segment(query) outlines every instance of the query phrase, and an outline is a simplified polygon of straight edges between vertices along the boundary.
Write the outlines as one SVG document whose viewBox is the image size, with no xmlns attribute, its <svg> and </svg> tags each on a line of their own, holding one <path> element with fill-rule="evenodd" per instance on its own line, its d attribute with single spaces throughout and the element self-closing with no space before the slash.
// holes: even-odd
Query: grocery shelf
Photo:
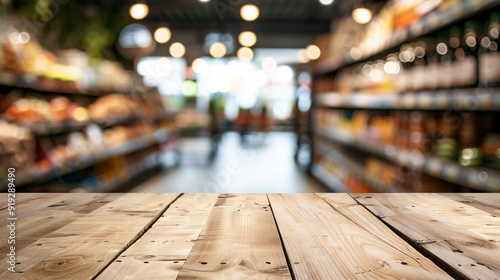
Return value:
<svg viewBox="0 0 500 280">
<path fill-rule="evenodd" d="M 365 152 L 382 157 L 397 164 L 417 169 L 429 175 L 445 180 L 449 182 L 483 192 L 500 192 L 500 172 L 492 169 L 477 167 L 465 167 L 453 162 L 447 162 L 439 159 L 432 156 L 426 155 L 418 151 L 413 151 L 397 148 L 391 145 L 387 145 L 360 140 L 347 133 L 343 133 L 334 129 L 317 128 L 316 133 L 325 138 L 349 147 Z"/>
<path fill-rule="evenodd" d="M 343 193 L 345 193 L 350 192 L 349 191 L 338 178 L 331 174 L 327 171 L 321 166 L 315 163 L 312 167 L 311 171 L 315 178 L 319 180 L 331 190 L 334 192 Z"/>
<path fill-rule="evenodd" d="M 110 158 L 117 156 L 131 153 L 166 141 L 174 134 L 171 134 L 162 129 L 160 129 L 151 136 L 143 136 L 120 145 L 104 148 L 93 152 L 93 154 L 72 163 L 68 163 L 64 166 L 60 167 L 55 167 L 47 171 L 34 171 L 17 174 L 15 183 L 16 187 L 33 183 L 38 183 L 45 182 L 76 171 L 84 169 Z M 5 179 L 0 185 L 4 188 L 7 186 L 8 182 Z"/>
<path fill-rule="evenodd" d="M 395 94 L 379 95 L 358 93 L 347 95 L 332 92 L 326 93 L 320 93 L 315 96 L 316 107 L 337 108 L 364 109 L 383 110 L 449 110 L 472 111 L 496 111 L 500 110 L 500 88 L 475 88 L 473 89 L 462 89 L 410 92 L 402 94 Z"/>
<path fill-rule="evenodd" d="M 68 120 L 62 121 L 50 122 L 52 121 L 30 122 L 13 122 L 15 124 L 28 129 L 36 135 L 39 136 L 45 136 L 59 134 L 63 134 L 72 132 L 76 131 L 80 131 L 84 129 L 88 126 L 94 124 L 99 126 L 103 128 L 109 128 L 121 125 L 125 125 L 130 124 L 144 119 L 136 115 L 135 115 L 124 118 L 109 119 L 104 121 L 96 121 L 80 122 Z M 159 122 L 171 119 L 175 117 L 177 113 L 171 112 L 167 112 L 162 114 L 161 114 L 153 119 L 154 122 Z"/>
<path fill-rule="evenodd" d="M 43 88 L 24 81 L 19 77 L 15 75 L 3 72 L 0 72 L 0 88 L 8 88 L 9 90 L 18 89 L 25 91 L 29 91 L 44 94 L 49 94 L 72 95 L 79 95 L 99 97 L 100 96 L 117 92 L 115 91 L 87 91 L 67 90 L 63 90 L 55 88 Z M 0 91 L 0 94 L 6 92 Z M 123 94 L 129 94 L 124 92 Z"/>
<path fill-rule="evenodd" d="M 398 46 L 405 43 L 438 31 L 458 22 L 494 7 L 500 4 L 500 0 L 482 0 L 471 4 L 472 1 L 464 1 L 461 3 L 451 5 L 445 12 L 435 13 L 431 13 L 418 22 L 405 29 L 393 31 L 392 38 L 387 42 L 383 48 L 369 53 L 359 60 L 354 60 L 346 57 L 340 58 L 331 58 L 321 62 L 316 65 L 316 73 L 320 75 L 326 75 L 351 64 L 375 59 L 378 56 L 395 51 Z"/>
<path fill-rule="evenodd" d="M 160 161 L 155 153 L 151 155 L 128 167 L 126 175 L 120 177 L 110 182 L 98 186 L 94 189 L 88 191 L 95 192 L 110 192 L 116 189 L 120 186 L 126 182 L 139 175 L 155 167 L 160 165 Z"/>
<path fill-rule="evenodd" d="M 316 153 L 321 154 L 321 156 L 330 160 L 330 161 L 342 163 L 342 165 L 346 167 L 352 175 L 354 175 L 366 184 L 369 185 L 372 190 L 376 192 L 398 192 L 399 188 L 395 186 L 388 186 L 383 183 L 377 179 L 367 175 L 362 165 L 347 157 L 343 155 L 337 151 L 323 144 L 318 143 Z M 323 180 L 329 180 L 331 177 L 322 176 L 321 178 Z M 328 175 L 333 176 L 325 170 L 323 168 L 323 171 L 328 173 Z M 320 176 L 324 175 L 325 174 L 320 174 Z"/>
<path fill-rule="evenodd" d="M 39 136 L 44 136 L 58 134 L 62 134 L 85 129 L 89 125 L 93 123 L 91 122 L 64 121 L 56 122 L 50 122 L 14 122 L 15 124 L 28 129 L 36 135 Z"/>
</svg>

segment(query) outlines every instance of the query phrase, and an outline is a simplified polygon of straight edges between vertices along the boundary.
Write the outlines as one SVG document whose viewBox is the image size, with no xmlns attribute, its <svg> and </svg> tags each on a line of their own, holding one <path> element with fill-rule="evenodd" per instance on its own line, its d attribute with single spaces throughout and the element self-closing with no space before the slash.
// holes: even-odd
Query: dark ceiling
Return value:
<svg viewBox="0 0 500 280">
<path fill-rule="evenodd" d="M 146 4 L 150 7 L 149 15 L 140 21 L 152 29 L 162 25 L 168 25 L 172 30 L 173 36 L 171 42 L 177 41 L 182 42 L 190 47 L 190 51 L 193 57 L 203 55 L 202 46 L 206 34 L 211 32 L 230 33 L 236 36 L 240 31 L 251 30 L 257 33 L 259 38 L 255 48 L 303 48 L 312 43 L 317 35 L 329 32 L 332 21 L 350 13 L 355 5 L 370 2 L 385 2 L 385 0 L 336 0 L 330 5 L 322 5 L 319 0 L 211 0 L 207 2 L 201 2 L 197 0 L 145 0 Z M 246 4 L 254 4 L 260 8 L 260 16 L 255 22 L 246 22 L 240 18 L 239 9 Z M 130 6 L 138 2 L 138 0 L 89 0 L 101 4 L 108 5 L 127 15 Z M 167 52 L 167 44 L 157 46 L 156 54 L 163 54 Z"/>
<path fill-rule="evenodd" d="M 242 28 L 265 32 L 294 33 L 302 32 L 313 33 L 321 33 L 328 32 L 330 23 L 332 19 L 335 3 L 327 6 L 323 5 L 317 0 L 211 0 L 207 2 L 201 2 L 197 0 L 149 0 L 145 2 L 150 6 L 150 13 L 142 22 L 151 25 L 157 25 L 161 23 L 165 23 L 176 29 L 208 29 L 237 30 Z M 249 23 L 242 20 L 239 14 L 239 8 L 245 4 L 253 4 L 259 7 L 261 14 L 256 21 Z M 137 2 L 133 0 L 106 0 L 111 5 L 118 5 L 125 13 L 128 7 Z"/>
</svg>

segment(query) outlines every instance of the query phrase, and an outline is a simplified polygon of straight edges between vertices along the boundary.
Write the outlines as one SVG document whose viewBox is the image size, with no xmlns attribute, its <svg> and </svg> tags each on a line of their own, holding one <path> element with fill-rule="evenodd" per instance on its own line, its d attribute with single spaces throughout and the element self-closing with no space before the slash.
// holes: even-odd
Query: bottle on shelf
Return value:
<svg viewBox="0 0 500 280">
<path fill-rule="evenodd" d="M 438 58 L 439 64 L 439 74 L 440 72 L 439 78 L 437 81 L 437 88 L 442 89 L 449 89 L 452 85 L 452 79 L 454 70 L 451 66 L 452 60 L 453 58 L 451 54 L 452 53 L 449 49 L 448 43 L 449 34 L 443 31 L 439 33 L 437 42 L 436 47 L 436 54 Z"/>
<path fill-rule="evenodd" d="M 464 57 L 456 70 L 456 74 L 461 76 L 460 77 L 463 81 L 465 87 L 470 88 L 476 88 L 478 83 L 477 77 L 478 75 L 478 63 L 477 59 L 478 43 L 478 24 L 473 21 L 468 21 L 465 23 L 464 34 L 462 41 L 462 47 L 464 51 Z"/>
<path fill-rule="evenodd" d="M 493 12 L 486 26 L 485 31 L 482 36 L 479 43 L 478 57 L 479 61 L 479 87 L 496 87 L 500 86 L 500 53 L 498 49 L 500 42 L 499 38 L 500 26 L 500 12 Z"/>
<path fill-rule="evenodd" d="M 465 57 L 465 52 L 461 45 L 462 31 L 461 26 L 453 26 L 450 30 L 450 35 L 448 43 L 449 50 L 451 57 L 451 67 L 452 71 L 451 82 L 451 86 L 454 88 L 464 88 L 464 82 L 461 77 L 457 72 L 460 68 Z"/>
</svg>

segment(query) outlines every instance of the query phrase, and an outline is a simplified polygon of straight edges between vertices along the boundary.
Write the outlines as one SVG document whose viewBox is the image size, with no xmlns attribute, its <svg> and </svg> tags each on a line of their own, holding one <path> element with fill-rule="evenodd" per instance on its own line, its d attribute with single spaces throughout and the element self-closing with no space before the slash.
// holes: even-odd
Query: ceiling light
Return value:
<svg viewBox="0 0 500 280">
<path fill-rule="evenodd" d="M 161 27 L 157 29 L 156 30 L 154 33 L 154 37 L 157 42 L 163 44 L 167 42 L 171 39 L 171 31 L 169 28 L 165 27 Z"/>
<path fill-rule="evenodd" d="M 333 0 L 320 0 L 320 3 L 324 5 L 329 5 L 333 3 L 335 1 Z"/>
<path fill-rule="evenodd" d="M 369 22 L 372 18 L 372 13 L 369 9 L 363 8 L 357 8 L 353 10 L 352 15 L 353 18 L 357 23 L 361 24 L 365 24 Z"/>
<path fill-rule="evenodd" d="M 148 15 L 149 11 L 149 6 L 144 3 L 136 3 L 130 7 L 129 12 L 130 16 L 134 19 L 139 20 L 144 18 Z"/>
<path fill-rule="evenodd" d="M 277 65 L 276 61 L 272 58 L 270 57 L 268 57 L 264 59 L 262 63 L 262 67 L 265 71 L 270 72 L 276 69 Z"/>
<path fill-rule="evenodd" d="M 225 45 L 219 42 L 216 42 L 210 46 L 209 52 L 213 58 L 220 58 L 226 55 L 227 49 Z"/>
<path fill-rule="evenodd" d="M 198 0 L 201 2 L 209 2 L 211 0 Z"/>
<path fill-rule="evenodd" d="M 169 51 L 172 57 L 177 58 L 183 57 L 185 53 L 186 50 L 183 44 L 178 42 L 175 42 L 170 46 Z"/>
<path fill-rule="evenodd" d="M 306 53 L 308 58 L 312 60 L 315 60 L 319 58 L 321 54 L 321 52 L 318 46 L 314 45 L 310 45 L 306 47 Z"/>
<path fill-rule="evenodd" d="M 251 49 L 247 47 L 241 47 L 237 52 L 237 57 L 242 61 L 246 61 L 244 62 L 250 61 L 253 59 L 254 55 L 252 49 Z"/>
<path fill-rule="evenodd" d="M 257 41 L 257 37 L 255 33 L 250 31 L 246 31 L 239 34 L 238 39 L 239 43 L 243 46 L 248 47 L 254 46 Z"/>
<path fill-rule="evenodd" d="M 259 16 L 259 9 L 257 6 L 250 4 L 248 4 L 241 7 L 240 12 L 241 17 L 246 21 L 252 21 L 256 20 Z"/>
</svg>

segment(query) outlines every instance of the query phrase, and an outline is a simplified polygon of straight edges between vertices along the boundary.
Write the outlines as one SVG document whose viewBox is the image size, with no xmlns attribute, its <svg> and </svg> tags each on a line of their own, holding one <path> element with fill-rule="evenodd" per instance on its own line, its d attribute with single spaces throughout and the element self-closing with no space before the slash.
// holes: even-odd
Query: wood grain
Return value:
<svg viewBox="0 0 500 280">
<path fill-rule="evenodd" d="M 461 203 L 438 194 L 400 194 L 398 197 L 416 205 L 423 207 L 448 220 L 487 239 L 491 242 L 500 242 L 500 217 L 496 217 L 496 216 L 467 204 Z"/>
<path fill-rule="evenodd" d="M 199 237 L 187 259 L 177 279 L 291 279 L 276 225 L 265 194 L 232 194 L 230 195 L 221 195 L 217 201 Z"/>
<path fill-rule="evenodd" d="M 447 193 L 442 195 L 457 201 L 477 208 L 492 214 L 497 217 L 500 217 L 500 197 L 499 195 L 484 193 Z"/>
<path fill-rule="evenodd" d="M 451 279 L 449 276 L 399 238 L 378 221 L 367 211 L 360 206 L 346 194 L 338 194 L 332 195 L 320 194 L 328 203 L 321 198 L 313 194 L 268 194 L 271 204 L 294 275 L 298 279 Z M 332 208 L 329 202 L 337 208 Z"/>
<path fill-rule="evenodd" d="M 19 252 L 21 263 L 17 268 L 21 273 L 1 275 L 5 279 L 92 279 L 111 261 L 119 255 L 126 247 L 137 239 L 161 214 L 179 194 L 127 194 L 104 205 L 81 217 L 41 238 L 27 246 Z M 33 256 L 33 252 L 37 253 Z"/>
<path fill-rule="evenodd" d="M 368 195 L 354 195 L 355 199 L 366 207 L 372 212 L 415 245 L 419 247 L 433 257 L 440 261 L 444 269 L 463 278 L 472 279 L 500 279 L 500 264 L 497 259 L 500 254 L 500 248 L 497 243 L 491 242 L 474 232 L 470 231 L 422 206 L 404 199 L 407 194 L 370 194 Z M 438 210 L 440 205 L 434 205 Z"/>
<path fill-rule="evenodd" d="M 16 250 L 19 251 L 31 244 L 75 220 L 85 215 L 79 213 L 79 209 L 87 208 L 89 204 L 96 203 L 101 206 L 104 205 L 103 201 L 109 202 L 123 195 L 111 194 L 81 194 L 77 195 L 71 194 L 34 194 L 25 198 L 24 194 L 20 194 L 20 204 L 16 204 L 16 214 L 21 213 L 17 216 L 16 227 Z M 10 246 L 6 241 L 0 244 L 0 252 L 5 252 Z M 3 236 L 7 236 L 4 233 L 6 221 L 0 223 L 2 227 L 0 232 Z"/>
<path fill-rule="evenodd" d="M 154 223 L 152 227 L 133 244 L 128 249 L 121 253 L 119 257 L 97 277 L 98 280 L 119 279 L 175 279 L 179 273 L 184 261 L 188 256 L 209 216 L 212 209 L 218 198 L 218 194 L 185 194 L 173 203 L 165 213 Z"/>
</svg>

